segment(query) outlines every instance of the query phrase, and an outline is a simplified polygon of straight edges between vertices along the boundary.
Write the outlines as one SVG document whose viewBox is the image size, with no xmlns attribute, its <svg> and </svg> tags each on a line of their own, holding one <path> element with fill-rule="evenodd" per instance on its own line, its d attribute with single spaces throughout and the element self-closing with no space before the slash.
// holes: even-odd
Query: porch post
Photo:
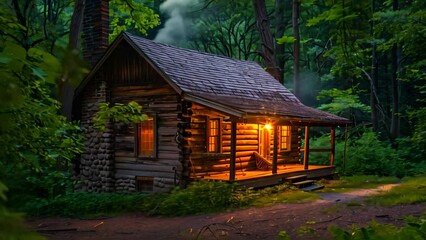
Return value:
<svg viewBox="0 0 426 240">
<path fill-rule="evenodd" d="M 307 170 L 308 170 L 309 158 L 309 140 L 310 130 L 310 126 L 305 126 L 305 130 L 304 149 L 304 169 Z"/>
<path fill-rule="evenodd" d="M 331 152 L 330 159 L 330 166 L 334 166 L 335 154 L 335 127 L 333 127 L 335 126 L 331 127 L 330 132 L 331 139 L 330 140 L 331 145 L 330 152 Z"/>
<path fill-rule="evenodd" d="M 233 182 L 234 180 L 235 182 L 235 176 L 236 150 L 236 143 L 237 123 L 234 121 L 232 121 L 231 124 L 231 146 L 230 154 L 231 152 L 230 161 L 230 170 L 229 181 Z"/>
<path fill-rule="evenodd" d="M 273 143 L 273 151 L 272 168 L 272 174 L 277 174 L 277 170 L 278 148 L 278 125 L 276 125 L 274 126 Z"/>
</svg>

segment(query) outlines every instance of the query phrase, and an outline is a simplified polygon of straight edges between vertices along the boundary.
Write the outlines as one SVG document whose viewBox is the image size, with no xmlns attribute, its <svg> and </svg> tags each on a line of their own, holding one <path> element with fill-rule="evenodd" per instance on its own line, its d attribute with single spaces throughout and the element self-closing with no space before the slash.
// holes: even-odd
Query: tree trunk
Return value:
<svg viewBox="0 0 426 240">
<path fill-rule="evenodd" d="M 85 0 L 75 0 L 75 7 L 73 13 L 73 15 L 71 21 L 69 39 L 69 47 L 73 49 L 79 49 L 80 45 L 80 41 L 82 26 L 83 19 L 85 6 Z"/>
<path fill-rule="evenodd" d="M 79 55 L 79 49 L 81 49 L 80 45 L 80 41 L 85 5 L 85 0 L 75 0 L 75 5 L 72 18 L 71 20 L 69 38 L 69 50 L 74 54 Z M 73 100 L 75 88 L 68 81 L 67 76 L 64 76 L 63 80 L 59 81 L 58 87 L 59 91 L 59 99 L 61 99 L 62 107 L 62 114 L 66 117 L 69 122 L 72 118 Z"/>
<path fill-rule="evenodd" d="M 272 39 L 272 35 L 270 29 L 270 23 L 269 18 L 267 14 L 265 0 L 253 0 L 253 2 L 258 31 L 259 31 L 261 43 L 261 55 L 264 60 L 267 70 L 275 79 L 279 80 L 279 74 L 277 65 L 275 59 L 275 55 L 274 44 Z"/>
<path fill-rule="evenodd" d="M 275 23 L 276 33 L 275 38 L 279 38 L 283 36 L 284 35 L 285 27 L 288 24 L 285 20 L 285 13 L 284 15 L 285 9 L 285 1 L 283 0 L 276 0 L 275 3 Z M 275 57 L 279 76 L 278 80 L 283 84 L 284 84 L 284 79 L 285 57 L 285 44 L 280 44 L 274 43 L 276 44 L 275 51 Z"/>
<path fill-rule="evenodd" d="M 398 78 L 398 67 L 399 69 L 398 62 L 399 58 L 398 53 L 398 47 L 396 43 L 392 48 L 392 81 L 391 85 L 392 89 L 392 103 L 391 122 L 391 126 L 390 130 L 391 136 L 391 141 L 393 146 L 396 147 L 395 140 L 395 139 L 399 137 L 399 120 L 400 122 L 399 115 L 399 95 L 398 88 L 399 86 L 397 76 Z M 397 11 L 398 9 L 398 0 L 393 0 L 393 11 Z"/>
<path fill-rule="evenodd" d="M 378 102 L 377 102 L 376 98 L 378 95 L 378 63 L 376 49 L 377 48 L 375 43 L 373 41 L 372 46 L 372 52 L 371 73 L 370 72 L 372 81 L 370 87 L 370 97 L 371 115 L 371 119 L 373 127 L 374 132 L 379 132 L 378 125 L 378 112 L 377 106 Z M 371 17 L 372 17 L 370 25 L 370 35 L 373 39 L 374 37 L 374 27 L 375 23 L 373 19 L 373 17 L 375 10 L 375 0 L 371 0 Z"/>
<path fill-rule="evenodd" d="M 294 89 L 294 93 L 296 97 L 300 97 L 300 73 L 299 75 L 300 67 L 300 37 L 298 20 L 299 18 L 300 4 L 300 0 L 293 0 L 292 13 L 292 20 L 293 34 L 294 38 L 295 38 L 293 47 L 294 63 L 293 75 Z"/>
</svg>

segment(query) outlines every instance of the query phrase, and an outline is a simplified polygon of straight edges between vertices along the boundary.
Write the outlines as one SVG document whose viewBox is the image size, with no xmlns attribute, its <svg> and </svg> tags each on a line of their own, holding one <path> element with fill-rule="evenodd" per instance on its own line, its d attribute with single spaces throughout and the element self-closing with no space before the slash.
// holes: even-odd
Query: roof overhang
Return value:
<svg viewBox="0 0 426 240">
<path fill-rule="evenodd" d="M 221 103 L 217 100 L 213 100 L 209 98 L 203 98 L 203 97 L 188 93 L 182 93 L 182 99 L 193 102 L 212 109 L 230 116 L 234 120 L 239 122 L 250 123 L 270 123 L 280 125 L 310 126 L 341 126 L 350 125 L 351 123 L 349 120 L 342 118 L 339 121 L 335 120 L 312 118 L 294 116 L 275 114 L 251 114 L 241 109 Z"/>
</svg>

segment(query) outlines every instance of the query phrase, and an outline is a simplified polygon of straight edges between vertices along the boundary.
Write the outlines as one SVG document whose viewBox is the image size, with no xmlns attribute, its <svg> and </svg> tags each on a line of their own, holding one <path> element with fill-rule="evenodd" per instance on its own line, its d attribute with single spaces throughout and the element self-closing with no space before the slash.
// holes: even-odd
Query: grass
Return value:
<svg viewBox="0 0 426 240">
<path fill-rule="evenodd" d="M 379 205 L 390 206 L 403 204 L 407 204 L 426 203 L 426 176 L 422 176 L 420 177 L 410 178 L 404 179 L 400 186 L 396 186 L 389 190 L 378 195 L 368 197 L 367 202 Z"/>
<path fill-rule="evenodd" d="M 322 210 L 320 211 L 324 214 L 332 214 L 340 212 L 342 209 L 343 208 L 339 205 L 334 205 L 330 207 Z"/>
<path fill-rule="evenodd" d="M 388 184 L 397 183 L 401 180 L 395 177 L 384 177 L 368 175 L 361 175 L 359 176 L 350 176 L 342 177 L 341 180 L 336 181 L 332 181 L 324 180 L 320 183 L 324 184 L 325 188 L 318 192 L 337 192 L 337 193 L 353 191 L 354 189 L 375 188 L 381 185 Z"/>
<path fill-rule="evenodd" d="M 252 206 L 260 207 L 267 206 L 279 203 L 301 203 L 310 202 L 321 198 L 320 197 L 319 195 L 313 193 L 305 192 L 298 190 L 290 190 L 292 191 L 288 191 L 271 195 L 264 195 L 258 198 L 253 202 Z"/>
<path fill-rule="evenodd" d="M 80 218 L 92 218 L 108 216 L 114 216 L 128 213 L 141 212 L 153 215 L 175 216 L 199 214 L 224 211 L 229 209 L 266 206 L 278 203 L 298 203 L 307 202 L 319 199 L 318 195 L 311 193 L 307 193 L 296 189 L 288 184 L 283 184 L 258 190 L 249 189 L 241 190 L 235 190 L 236 185 L 223 182 L 209 181 L 196 181 L 187 188 L 182 190 L 176 189 L 168 194 L 115 193 L 91 193 L 83 192 L 71 193 L 51 199 L 34 199 L 17 210 L 25 212 L 29 215 L 38 217 L 45 216 L 56 216 Z"/>
</svg>

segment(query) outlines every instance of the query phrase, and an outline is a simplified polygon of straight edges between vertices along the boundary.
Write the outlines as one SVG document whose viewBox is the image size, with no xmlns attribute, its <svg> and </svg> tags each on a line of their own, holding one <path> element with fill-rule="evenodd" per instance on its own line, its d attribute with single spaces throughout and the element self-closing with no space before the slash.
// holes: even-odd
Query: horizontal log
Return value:
<svg viewBox="0 0 426 240">
<path fill-rule="evenodd" d="M 191 129 L 193 128 L 185 130 L 191 132 L 193 136 L 197 135 L 201 135 L 205 136 L 206 135 L 206 131 L 203 127 L 203 129 Z"/>
<path fill-rule="evenodd" d="M 163 153 L 179 153 L 180 149 L 176 146 L 159 146 L 157 149 L 158 154 Z"/>
<path fill-rule="evenodd" d="M 137 158 L 135 157 L 117 157 L 117 155 L 115 158 L 115 162 L 118 163 L 135 163 L 137 162 Z"/>
<path fill-rule="evenodd" d="M 236 150 L 239 151 L 258 151 L 259 148 L 258 145 L 241 145 L 243 146 L 237 145 Z M 227 147 L 222 147 L 222 151 L 225 152 L 229 152 L 231 147 L 229 146 L 225 146 Z"/>
<path fill-rule="evenodd" d="M 131 136 L 116 136 L 115 139 L 116 144 L 118 141 L 118 143 L 121 142 L 134 142 L 135 138 L 135 136 L 133 135 L 129 135 Z"/>
<path fill-rule="evenodd" d="M 161 135 L 165 134 L 176 134 L 176 133 L 178 129 L 177 127 L 159 127 L 157 131 L 159 135 L 160 133 Z"/>
<path fill-rule="evenodd" d="M 117 150 L 115 152 L 115 157 L 133 157 L 135 156 L 134 152 L 123 151 Z"/>
<path fill-rule="evenodd" d="M 259 138 L 257 134 L 253 135 L 238 135 L 236 136 L 237 140 L 257 140 Z M 222 138 L 222 140 L 230 140 L 230 135 L 223 135 Z"/>
<path fill-rule="evenodd" d="M 310 152 L 330 152 L 333 150 L 329 148 L 319 148 L 317 149 L 309 149 Z M 302 148 L 301 147 L 300 152 L 304 152 L 305 150 L 306 149 Z"/>
<path fill-rule="evenodd" d="M 117 170 L 115 174 L 115 178 L 133 178 L 133 179 L 137 176 L 159 177 L 162 178 L 169 178 L 173 179 L 175 177 L 175 173 L 173 172 L 155 172 L 145 171 L 125 170 Z"/>
<path fill-rule="evenodd" d="M 258 145 L 259 140 L 237 140 L 236 143 L 238 145 Z M 222 142 L 223 146 L 230 146 L 231 141 L 229 140 L 225 140 Z"/>
<path fill-rule="evenodd" d="M 237 130 L 237 135 L 254 135 L 258 134 L 258 130 Z M 223 132 L 224 136 L 226 134 L 230 134 L 231 132 L 230 128 L 226 129 L 224 129 Z"/>
<path fill-rule="evenodd" d="M 176 161 L 178 160 L 180 155 L 179 156 L 179 152 L 158 152 L 157 160 L 160 161 L 163 159 Z"/>
<path fill-rule="evenodd" d="M 182 170 L 182 166 L 178 164 L 174 165 L 175 166 L 165 165 L 150 165 L 146 163 L 142 164 L 122 163 L 116 163 L 115 166 L 116 171 L 125 170 L 131 170 L 144 171 L 163 172 L 174 172 L 174 168 L 179 171 Z"/>
</svg>

